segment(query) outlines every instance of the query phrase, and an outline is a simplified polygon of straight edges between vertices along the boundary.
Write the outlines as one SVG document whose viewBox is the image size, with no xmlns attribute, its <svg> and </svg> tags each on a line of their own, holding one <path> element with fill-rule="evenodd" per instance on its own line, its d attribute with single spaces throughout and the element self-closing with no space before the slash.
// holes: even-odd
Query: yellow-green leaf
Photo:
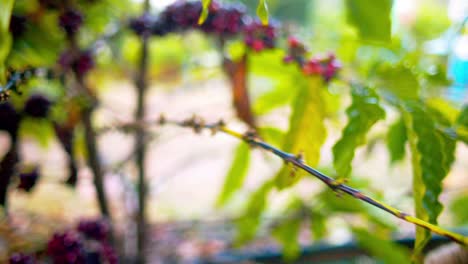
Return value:
<svg viewBox="0 0 468 264">
<path fill-rule="evenodd" d="M 247 174 L 250 162 L 250 149 L 247 143 L 241 143 L 236 149 L 232 164 L 225 179 L 225 181 L 222 192 L 220 194 L 217 201 L 217 206 L 221 206 L 225 204 L 232 196 L 237 190 L 241 188 Z"/>
<path fill-rule="evenodd" d="M 379 105 L 379 99 L 375 91 L 367 87 L 362 87 L 355 84 L 352 88 L 352 104 L 346 111 L 348 118 L 348 122 L 342 133 L 341 137 L 332 148 L 334 160 L 332 160 L 339 179 L 348 178 L 351 172 L 351 163 L 353 159 L 356 148 L 364 144 L 366 140 L 366 135 L 374 124 L 381 119 L 385 118 L 385 112 Z"/>
<path fill-rule="evenodd" d="M 12 38 L 9 31 L 9 27 L 12 9 L 14 4 L 14 0 L 2 0 L 0 3 L 0 84 L 5 83 L 6 79 L 6 69 L 4 64 L 7 57 L 10 51 L 12 44 Z"/>
<path fill-rule="evenodd" d="M 391 20 L 390 15 L 392 4 L 392 0 L 347 0 L 346 2 L 348 22 L 356 27 L 359 33 L 360 38 L 364 40 L 376 42 L 389 42 L 391 37 Z"/>
<path fill-rule="evenodd" d="M 405 155 L 405 145 L 407 141 L 406 127 L 402 118 L 400 118 L 390 127 L 387 136 L 387 147 L 389 151 L 390 155 L 390 159 L 392 163 L 399 161 L 403 159 Z"/>
<path fill-rule="evenodd" d="M 209 8 L 211 1 L 212 0 L 201 0 L 202 2 L 202 11 L 199 18 L 198 23 L 199 25 L 203 24 L 206 20 L 208 16 L 209 12 Z"/>
<path fill-rule="evenodd" d="M 321 78 L 312 78 L 297 79 L 298 88 L 298 92 L 292 106 L 293 113 L 291 114 L 289 128 L 284 140 L 283 150 L 295 154 L 302 154 L 305 162 L 311 166 L 316 166 L 320 159 L 320 150 L 326 138 L 326 129 L 324 124 L 325 114 L 325 109 L 322 95 L 323 83 Z M 284 188 L 291 185 L 297 181 L 304 172 L 299 171 L 295 172 L 290 166 L 284 165 L 276 177 L 277 188 Z"/>
<path fill-rule="evenodd" d="M 263 25 L 268 25 L 269 21 L 269 14 L 267 2 L 266 0 L 259 0 L 257 7 L 257 15 L 261 21 Z"/>
<path fill-rule="evenodd" d="M 266 207 L 268 195 L 274 186 L 273 181 L 270 180 L 266 182 L 252 194 L 249 198 L 247 206 L 241 218 L 235 222 L 236 224 L 238 232 L 235 240 L 237 244 L 245 243 L 255 237 L 256 233 L 261 221 L 261 216 Z"/>
<path fill-rule="evenodd" d="M 416 216 L 421 219 L 436 224 L 438 215 L 442 212 L 443 207 L 438 198 L 442 190 L 442 182 L 449 170 L 454 158 L 455 142 L 447 136 L 443 134 L 437 129 L 434 116 L 433 117 L 423 104 L 419 102 L 412 101 L 403 103 L 403 115 L 407 129 L 412 158 L 413 174 L 413 195 L 414 199 Z M 421 253 L 430 238 L 430 234 L 427 230 L 418 227 L 416 231 L 416 239 L 414 252 L 415 258 L 420 258 Z"/>
</svg>

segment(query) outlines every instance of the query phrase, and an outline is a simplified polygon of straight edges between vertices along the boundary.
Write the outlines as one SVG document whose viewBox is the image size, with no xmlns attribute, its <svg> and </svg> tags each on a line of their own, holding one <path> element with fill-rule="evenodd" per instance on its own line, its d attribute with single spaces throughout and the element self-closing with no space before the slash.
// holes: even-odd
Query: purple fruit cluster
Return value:
<svg viewBox="0 0 468 264">
<path fill-rule="evenodd" d="M 222 38 L 231 37 L 236 35 L 243 34 L 247 46 L 255 51 L 259 51 L 275 47 L 276 27 L 269 25 L 263 25 L 259 22 L 247 16 L 245 6 L 238 4 L 222 4 L 216 1 L 211 2 L 207 19 L 202 25 L 197 24 L 202 11 L 202 5 L 200 1 L 186 1 L 182 0 L 176 2 L 168 7 L 156 17 L 149 14 L 145 14 L 137 18 L 130 20 L 129 26 L 137 35 L 146 37 L 151 35 L 162 36 L 172 32 L 191 30 L 200 30 L 208 34 L 214 35 Z"/>
<path fill-rule="evenodd" d="M 59 19 L 59 24 L 69 36 L 75 35 L 74 34 L 78 31 L 81 26 L 83 22 L 83 15 L 78 11 L 74 9 L 67 9 L 60 14 Z"/>
<path fill-rule="evenodd" d="M 52 103 L 46 96 L 39 94 L 32 94 L 26 101 L 24 106 L 24 110 L 23 110 L 26 115 L 37 118 L 45 118 L 48 116 Z"/>
<path fill-rule="evenodd" d="M 37 263 L 35 257 L 32 255 L 27 254 L 23 253 L 15 253 L 11 255 L 9 259 L 9 264 L 33 264 Z"/>
<path fill-rule="evenodd" d="M 32 170 L 27 172 L 23 172 L 19 174 L 19 183 L 17 188 L 23 190 L 27 192 L 30 192 L 31 190 L 36 184 L 39 178 L 40 178 L 39 170 L 37 167 Z"/>
<path fill-rule="evenodd" d="M 84 219 L 80 221 L 79 222 L 76 229 L 87 238 L 89 239 L 93 239 L 99 241 L 105 241 L 108 237 L 110 229 L 109 223 L 106 221 L 102 219 Z"/>
<path fill-rule="evenodd" d="M 53 263 L 74 264 L 78 264 L 85 263 L 86 257 L 84 245 L 82 240 L 80 236 L 75 232 L 71 231 L 67 231 L 62 233 L 55 233 L 49 241 L 47 247 L 47 254 L 53 259 Z"/>
<path fill-rule="evenodd" d="M 83 51 L 78 54 L 74 54 L 73 52 L 69 51 L 64 51 L 59 58 L 58 63 L 64 71 L 72 70 L 78 77 L 82 77 L 92 69 L 95 65 L 94 59 L 90 51 Z"/>
<path fill-rule="evenodd" d="M 326 56 L 319 56 L 307 59 L 307 51 L 304 45 L 294 37 L 290 37 L 288 40 L 288 55 L 283 59 L 287 63 L 295 62 L 300 66 L 302 70 L 305 75 L 317 75 L 322 76 L 325 82 L 329 82 L 333 78 L 336 76 L 341 66 L 340 62 L 336 58 L 334 54 L 330 54 Z"/>
</svg>

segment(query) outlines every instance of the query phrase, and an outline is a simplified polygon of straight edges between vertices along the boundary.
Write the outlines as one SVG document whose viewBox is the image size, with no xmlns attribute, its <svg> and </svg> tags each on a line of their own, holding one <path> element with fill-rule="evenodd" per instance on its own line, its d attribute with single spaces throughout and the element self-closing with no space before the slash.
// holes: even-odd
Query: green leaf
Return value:
<svg viewBox="0 0 468 264">
<path fill-rule="evenodd" d="M 382 42 L 389 42 L 391 38 L 391 20 L 390 15 L 392 4 L 392 0 L 381 0 L 377 1 L 373 0 L 346 0 L 347 18 L 348 22 L 356 27 L 359 33 L 360 38 L 367 41 Z"/>
<path fill-rule="evenodd" d="M 396 66 L 382 66 L 379 70 L 379 74 L 382 88 L 391 96 L 395 99 L 417 99 L 419 94 L 419 85 L 417 77 L 410 68 L 402 65 L 398 65 Z"/>
<path fill-rule="evenodd" d="M 287 152 L 298 154 L 303 154 L 305 162 L 311 166 L 316 166 L 320 159 L 320 150 L 326 138 L 326 129 L 324 124 L 325 114 L 325 109 L 321 91 L 323 88 L 323 84 L 321 78 L 307 78 L 302 80 L 297 80 L 299 90 L 293 103 L 292 108 L 293 113 L 291 114 L 289 128 L 284 140 L 283 150 Z M 276 177 L 277 187 L 284 188 L 293 184 L 300 178 L 298 174 L 303 172 L 294 173 L 289 166 L 284 165 Z"/>
<path fill-rule="evenodd" d="M 311 210 L 310 215 L 310 226 L 312 235 L 315 240 L 319 240 L 325 237 L 327 233 L 327 229 L 326 224 L 327 219 L 325 215 L 319 211 L 317 210 Z"/>
<path fill-rule="evenodd" d="M 373 256 L 380 260 L 384 263 L 394 264 L 395 263 L 411 263 L 408 250 L 405 248 L 393 242 L 388 238 L 383 238 L 379 237 L 372 233 L 364 229 L 358 228 L 354 228 L 353 232 L 360 247 L 364 248 L 366 250 Z"/>
<path fill-rule="evenodd" d="M 282 82 L 278 83 L 274 88 L 267 92 L 263 94 L 258 98 L 254 102 L 253 109 L 256 115 L 263 115 L 268 113 L 275 108 L 283 106 L 291 102 L 294 97 L 294 94 L 289 87 L 292 83 L 290 79 L 287 79 Z"/>
<path fill-rule="evenodd" d="M 232 196 L 236 191 L 242 187 L 244 181 L 247 174 L 250 162 L 250 149 L 247 143 L 241 143 L 236 149 L 233 160 L 232 164 L 226 177 L 222 192 L 220 194 L 217 201 L 217 206 L 223 206 Z"/>
<path fill-rule="evenodd" d="M 35 139 L 39 143 L 41 147 L 46 148 L 49 146 L 50 140 L 55 137 L 55 131 L 51 122 L 46 119 L 42 119 L 26 117 L 22 119 L 20 126 L 19 133 L 21 137 L 30 137 Z"/>
<path fill-rule="evenodd" d="M 283 249 L 283 258 L 287 261 L 293 260 L 299 256 L 300 252 L 300 245 L 298 241 L 298 236 L 300 231 L 302 219 L 299 214 L 301 209 L 301 204 L 299 200 L 295 199 L 288 207 L 286 214 L 285 219 L 280 221 L 275 227 L 272 232 L 273 237 L 279 241 L 282 245 Z"/>
<path fill-rule="evenodd" d="M 241 244 L 246 242 L 254 238 L 256 234 L 261 221 L 261 216 L 263 212 L 267 205 L 267 201 L 268 195 L 274 186 L 273 181 L 270 180 L 266 182 L 250 196 L 249 201 L 245 210 L 242 215 L 244 215 L 236 221 L 236 224 L 238 232 L 235 240 L 235 244 Z"/>
<path fill-rule="evenodd" d="M 456 224 L 461 225 L 466 225 L 468 222 L 468 210 L 466 210 L 466 206 L 468 203 L 468 193 L 465 193 L 457 197 L 451 202 L 450 209 L 454 216 L 453 218 Z"/>
<path fill-rule="evenodd" d="M 14 4 L 14 0 L 2 0 L 0 3 L 0 83 L 5 83 L 6 79 L 6 69 L 4 64 L 7 57 L 10 51 L 12 44 L 12 38 L 9 31 L 9 27 L 12 9 Z"/>
<path fill-rule="evenodd" d="M 268 25 L 269 21 L 269 14 L 267 2 L 266 0 L 259 0 L 258 3 L 256 13 L 257 11 L 257 15 L 260 19 L 263 25 Z"/>
<path fill-rule="evenodd" d="M 442 190 L 442 181 L 448 173 L 450 166 L 454 158 L 455 143 L 447 137 L 443 136 L 436 127 L 434 116 L 430 115 L 425 106 L 418 102 L 411 101 L 403 103 L 403 115 L 407 129 L 412 158 L 413 174 L 413 194 L 415 206 L 416 216 L 421 219 L 436 224 L 438 216 L 442 210 L 442 204 L 437 200 Z M 430 234 L 427 230 L 417 227 L 415 248 L 414 252 L 416 257 L 419 256 L 430 238 Z"/>
<path fill-rule="evenodd" d="M 201 14 L 199 18 L 198 23 L 200 25 L 204 23 L 208 16 L 209 12 L 209 7 L 211 3 L 211 0 L 201 0 L 202 2 L 202 6 L 203 6 Z"/>
<path fill-rule="evenodd" d="M 403 119 L 401 118 L 390 126 L 387 136 L 387 147 L 390 154 L 390 158 L 392 163 L 399 161 L 403 159 L 405 155 L 405 145 L 407 141 L 407 137 L 405 124 Z"/>
<path fill-rule="evenodd" d="M 468 128 L 468 105 L 465 105 L 461 111 L 456 121 L 456 124 L 460 126 L 462 126 Z"/>
<path fill-rule="evenodd" d="M 356 148 L 364 144 L 366 139 L 366 135 L 371 128 L 376 122 L 385 117 L 385 112 L 379 105 L 379 99 L 375 91 L 369 88 L 355 85 L 352 88 L 352 105 L 346 110 L 348 118 L 348 123 L 344 129 L 341 137 L 332 148 L 334 158 L 333 163 L 338 174 L 338 178 L 348 178 L 351 172 L 351 163 L 353 159 Z"/>
</svg>

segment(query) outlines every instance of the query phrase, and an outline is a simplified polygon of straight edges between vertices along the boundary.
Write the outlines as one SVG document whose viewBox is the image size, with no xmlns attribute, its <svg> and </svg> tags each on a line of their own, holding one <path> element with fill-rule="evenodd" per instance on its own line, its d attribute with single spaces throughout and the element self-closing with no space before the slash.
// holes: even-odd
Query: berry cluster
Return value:
<svg viewBox="0 0 468 264">
<path fill-rule="evenodd" d="M 82 77 L 92 69 L 95 65 L 94 59 L 90 51 L 83 51 L 77 54 L 70 51 L 66 51 L 61 54 L 58 62 L 64 71 L 72 70 L 78 77 Z"/>
<path fill-rule="evenodd" d="M 93 239 L 99 241 L 105 241 L 109 235 L 110 227 L 107 221 L 106 221 L 102 219 L 82 219 L 78 224 L 76 230 L 81 233 L 88 239 Z"/>
<path fill-rule="evenodd" d="M 277 34 L 276 29 L 273 25 L 269 24 L 268 25 L 264 25 L 258 20 L 252 22 L 245 27 L 245 41 L 246 45 L 253 49 L 255 51 L 261 51 L 265 49 L 269 49 L 274 48 L 275 44 L 275 39 Z"/>
<path fill-rule="evenodd" d="M 67 263 L 74 264 L 85 263 L 86 256 L 83 243 L 80 236 L 76 233 L 72 231 L 68 231 L 61 233 L 55 233 L 49 241 L 47 247 L 47 252 L 49 256 L 53 259 L 53 263 Z"/>
<path fill-rule="evenodd" d="M 19 181 L 20 181 L 17 188 L 23 190 L 27 192 L 30 192 L 31 190 L 35 185 L 40 176 L 39 171 L 37 167 L 35 167 L 35 168 L 28 172 L 26 172 L 20 173 L 19 177 Z"/>
<path fill-rule="evenodd" d="M 231 4 L 221 5 L 216 2 L 212 2 L 209 9 L 209 14 L 205 22 L 201 26 L 201 28 L 204 32 L 217 34 L 221 36 L 228 36 L 240 33 L 244 27 L 246 18 L 245 11 L 245 6 L 238 4 Z"/>
<path fill-rule="evenodd" d="M 24 110 L 23 110 L 25 114 L 35 118 L 45 118 L 48 116 L 52 103 L 46 96 L 39 94 L 34 94 L 29 97 L 25 103 L 24 108 Z"/>
<path fill-rule="evenodd" d="M 295 62 L 300 66 L 302 70 L 305 75 L 317 75 L 322 76 L 325 82 L 329 82 L 333 77 L 335 77 L 338 71 L 342 66 L 336 58 L 334 54 L 329 54 L 328 56 L 322 57 L 319 56 L 308 59 L 306 59 L 307 51 L 302 43 L 295 38 L 291 37 L 288 40 L 288 55 L 283 59 L 287 63 Z"/>
<path fill-rule="evenodd" d="M 245 43 L 251 48 L 256 51 L 260 51 L 264 49 L 275 47 L 276 27 L 269 25 L 263 25 L 259 22 L 247 16 L 245 10 L 245 6 L 238 4 L 222 4 L 216 1 L 212 1 L 209 7 L 209 13 L 205 22 L 200 26 L 198 22 L 202 9 L 202 5 L 200 1 L 187 1 L 181 0 L 167 7 L 160 15 L 156 17 L 146 14 L 131 20 L 129 24 L 130 28 L 137 34 L 141 36 L 147 36 L 152 35 L 163 36 L 171 32 L 197 29 L 209 34 L 215 35 L 221 38 L 230 37 L 239 34 L 244 34 Z"/>
<path fill-rule="evenodd" d="M 34 256 L 23 253 L 15 253 L 11 255 L 9 259 L 9 264 L 35 264 L 36 262 L 35 258 Z"/>
<path fill-rule="evenodd" d="M 8 132 L 12 137 L 16 137 L 18 131 L 19 125 L 21 118 L 21 116 L 16 110 L 11 103 L 7 102 L 3 102 L 5 103 L 0 103 L 0 130 L 2 130 Z"/>
<path fill-rule="evenodd" d="M 78 31 L 81 26 L 83 22 L 83 18 L 82 14 L 78 11 L 73 9 L 67 9 L 60 14 L 59 19 L 59 23 L 60 27 L 62 27 L 67 34 L 69 36 L 75 35 L 74 34 Z"/>
</svg>

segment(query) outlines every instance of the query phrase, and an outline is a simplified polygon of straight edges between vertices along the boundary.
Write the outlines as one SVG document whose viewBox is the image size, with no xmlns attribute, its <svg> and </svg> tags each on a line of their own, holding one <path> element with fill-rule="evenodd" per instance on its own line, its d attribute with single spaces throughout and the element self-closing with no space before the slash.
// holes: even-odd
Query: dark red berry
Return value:
<svg viewBox="0 0 468 264">
<path fill-rule="evenodd" d="M 18 130 L 21 117 L 20 116 L 11 103 L 7 102 L 3 102 L 5 103 L 0 103 L 0 130 L 6 131 L 12 136 L 16 136 Z"/>
<path fill-rule="evenodd" d="M 52 236 L 47 245 L 47 253 L 52 259 L 54 263 L 81 264 L 85 264 L 86 258 L 83 242 L 80 236 L 76 233 L 72 231 L 67 231 L 62 233 L 56 233 Z"/>
<path fill-rule="evenodd" d="M 24 113 L 32 117 L 39 118 L 45 118 L 47 117 L 52 103 L 51 102 L 46 96 L 39 94 L 34 94 L 29 97 L 25 103 L 24 109 Z"/>
<path fill-rule="evenodd" d="M 231 35 L 239 33 L 244 27 L 245 8 L 242 4 L 220 5 L 216 2 L 212 2 L 207 20 L 200 26 L 202 30 L 208 33 L 215 33 L 221 35 Z"/>
<path fill-rule="evenodd" d="M 109 245 L 107 243 L 103 243 L 102 246 L 101 253 L 102 257 L 106 260 L 108 264 L 117 264 L 118 262 L 118 258 L 117 254 L 113 248 Z"/>
<path fill-rule="evenodd" d="M 94 59 L 90 51 L 83 51 L 85 52 L 81 52 L 74 62 L 73 65 L 73 69 L 78 76 L 83 76 L 91 70 L 95 65 Z"/>
<path fill-rule="evenodd" d="M 102 219 L 83 219 L 78 223 L 77 227 L 77 231 L 83 234 L 86 238 L 101 241 L 105 241 L 109 235 L 110 227 L 108 222 Z"/>
<path fill-rule="evenodd" d="M 247 46 L 258 52 L 265 49 L 270 49 L 275 47 L 275 39 L 277 34 L 276 27 L 271 24 L 267 25 L 263 25 L 260 21 L 253 21 L 247 25 L 244 30 L 245 38 L 244 40 Z"/>
<path fill-rule="evenodd" d="M 38 168 L 37 167 L 32 170 L 32 171 L 20 173 L 19 178 L 20 181 L 18 187 L 16 188 L 23 190 L 27 192 L 31 191 L 31 190 L 35 185 L 40 176 Z"/>
<path fill-rule="evenodd" d="M 9 30 L 13 37 L 16 38 L 20 37 L 26 30 L 27 21 L 26 17 L 17 15 L 12 15 L 10 21 Z"/>
<path fill-rule="evenodd" d="M 200 1 L 178 1 L 173 4 L 167 7 L 162 14 L 167 24 L 174 27 L 174 29 L 185 30 L 194 28 L 198 26 L 198 20 L 202 10 L 202 5 Z"/>
<path fill-rule="evenodd" d="M 15 253 L 11 255 L 9 259 L 9 264 L 35 264 L 36 262 L 34 256 L 23 253 Z"/>
<path fill-rule="evenodd" d="M 65 31 L 68 35 L 72 35 L 76 33 L 79 29 L 83 22 L 83 18 L 82 14 L 78 11 L 73 9 L 68 9 L 60 14 L 59 19 L 59 24 Z"/>
</svg>

